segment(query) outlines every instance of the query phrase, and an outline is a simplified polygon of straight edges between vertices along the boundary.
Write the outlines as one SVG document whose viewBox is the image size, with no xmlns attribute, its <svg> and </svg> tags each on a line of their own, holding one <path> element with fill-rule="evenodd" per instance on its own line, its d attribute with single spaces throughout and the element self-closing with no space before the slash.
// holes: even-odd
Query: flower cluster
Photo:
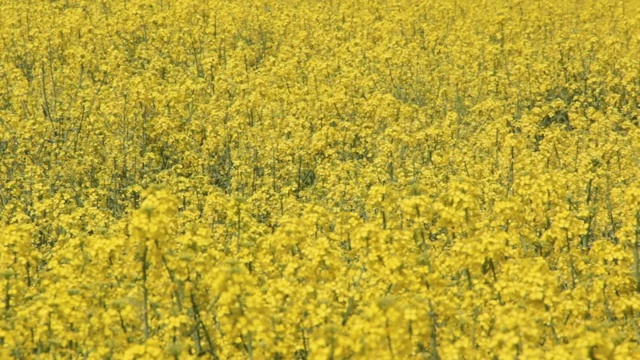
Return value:
<svg viewBox="0 0 640 360">
<path fill-rule="evenodd" d="M 635 0 L 575 2 L 533 1 L 368 0 L 338 1 L 103 0 L 29 1 L 0 1 L 0 221 L 0 358 L 185 359 L 200 357 L 215 359 L 575 359 L 638 358 L 640 350 L 640 2 Z"/>
</svg>

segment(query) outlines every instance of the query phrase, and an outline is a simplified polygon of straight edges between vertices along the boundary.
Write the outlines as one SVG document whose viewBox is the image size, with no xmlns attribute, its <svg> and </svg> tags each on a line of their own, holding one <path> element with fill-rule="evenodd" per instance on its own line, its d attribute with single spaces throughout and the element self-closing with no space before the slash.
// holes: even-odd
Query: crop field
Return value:
<svg viewBox="0 0 640 360">
<path fill-rule="evenodd" d="M 440 359 L 640 359 L 640 1 L 571 0 L 563 1 L 486 0 L 8 0 L 0 1 L 0 359 Z"/>
</svg>

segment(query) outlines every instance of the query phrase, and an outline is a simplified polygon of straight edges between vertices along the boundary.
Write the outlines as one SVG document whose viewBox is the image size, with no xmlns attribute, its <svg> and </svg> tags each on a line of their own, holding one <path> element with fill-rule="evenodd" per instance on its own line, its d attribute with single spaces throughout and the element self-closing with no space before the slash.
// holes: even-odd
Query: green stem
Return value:
<svg viewBox="0 0 640 360">
<path fill-rule="evenodd" d="M 143 284 L 143 304 L 144 308 L 143 312 L 144 316 L 144 331 L 145 339 L 148 339 L 150 336 L 149 319 L 148 314 L 148 299 L 147 274 L 147 270 L 148 266 L 147 261 L 148 248 L 145 243 L 143 254 L 142 262 Z"/>
<path fill-rule="evenodd" d="M 640 257 L 638 251 L 640 232 L 640 210 L 636 214 L 636 224 L 635 237 L 633 253 L 634 257 L 634 266 L 636 282 L 636 291 L 640 293 Z"/>
</svg>

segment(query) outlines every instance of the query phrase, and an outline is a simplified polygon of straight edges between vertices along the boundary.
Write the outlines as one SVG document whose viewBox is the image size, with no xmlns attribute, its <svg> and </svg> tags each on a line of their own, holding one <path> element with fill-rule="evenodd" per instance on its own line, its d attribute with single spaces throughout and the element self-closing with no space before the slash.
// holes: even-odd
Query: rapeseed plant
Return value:
<svg viewBox="0 0 640 360">
<path fill-rule="evenodd" d="M 636 0 L 576 2 L 524 1 L 291 1 L 145 0 L 136 2 L 71 0 L 47 2 L 4 1 L 0 8 L 0 180 L 0 358 L 62 357 L 100 359 L 205 358 L 220 359 L 403 359 L 532 359 L 637 358 L 640 352 L 639 157 L 640 5 Z"/>
</svg>

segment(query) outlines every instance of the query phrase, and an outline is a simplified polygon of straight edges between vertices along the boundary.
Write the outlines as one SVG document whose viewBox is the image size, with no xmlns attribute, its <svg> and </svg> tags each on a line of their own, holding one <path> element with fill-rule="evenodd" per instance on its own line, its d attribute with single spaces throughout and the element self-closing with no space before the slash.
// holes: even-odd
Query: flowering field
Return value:
<svg viewBox="0 0 640 360">
<path fill-rule="evenodd" d="M 6 0 L 0 6 L 0 358 L 89 359 L 605 359 L 640 358 L 640 5 L 638 1 L 304 0 Z"/>
</svg>

